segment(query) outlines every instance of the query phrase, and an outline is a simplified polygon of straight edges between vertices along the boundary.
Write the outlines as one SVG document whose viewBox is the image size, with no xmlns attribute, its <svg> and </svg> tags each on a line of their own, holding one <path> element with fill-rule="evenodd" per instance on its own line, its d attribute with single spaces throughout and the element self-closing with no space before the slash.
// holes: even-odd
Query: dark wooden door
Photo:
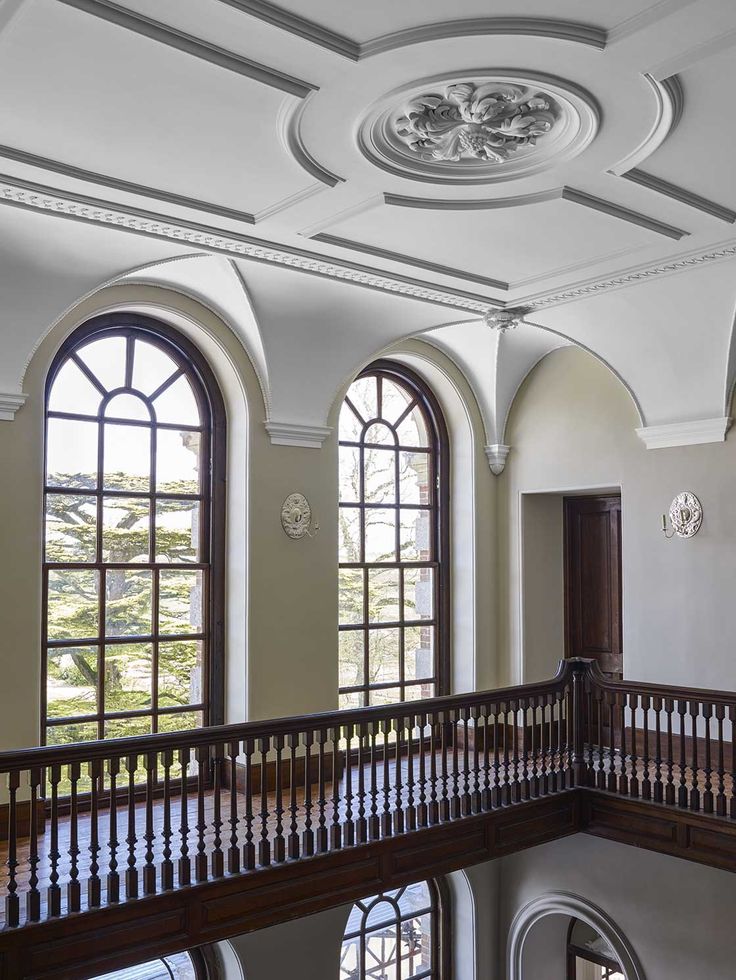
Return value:
<svg viewBox="0 0 736 980">
<path fill-rule="evenodd" d="M 567 657 L 582 656 L 596 659 L 602 671 L 616 679 L 623 676 L 621 604 L 621 499 L 619 495 L 567 497 L 564 502 L 565 569 L 565 625 Z"/>
</svg>

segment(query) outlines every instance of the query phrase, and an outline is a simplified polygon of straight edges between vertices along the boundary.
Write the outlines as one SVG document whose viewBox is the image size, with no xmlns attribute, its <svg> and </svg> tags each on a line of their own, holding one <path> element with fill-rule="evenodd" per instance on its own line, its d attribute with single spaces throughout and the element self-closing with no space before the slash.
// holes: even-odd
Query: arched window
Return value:
<svg viewBox="0 0 736 980">
<path fill-rule="evenodd" d="M 131 314 L 111 314 L 89 321 L 69 338 L 53 362 L 46 388 L 45 535 L 43 574 L 43 684 L 42 731 L 47 745 L 192 728 L 222 721 L 224 472 L 224 410 L 219 390 L 203 357 L 184 337 L 157 321 Z"/>
<path fill-rule="evenodd" d="M 446 430 L 437 401 L 420 378 L 401 365 L 380 361 L 367 368 L 349 388 L 340 414 L 339 511 L 339 690 L 341 707 L 357 707 L 430 697 L 449 691 L 448 538 L 448 459 Z"/>
<path fill-rule="evenodd" d="M 342 943 L 339 980 L 440 980 L 447 975 L 448 950 L 446 944 L 447 930 L 442 927 L 448 904 L 440 901 L 439 884 L 433 881 L 424 881 L 355 902 L 349 917 Z"/>
<path fill-rule="evenodd" d="M 619 963 L 613 950 L 608 942 L 591 926 L 579 919 L 572 918 L 567 932 L 567 980 L 625 980 L 623 969 Z"/>
<path fill-rule="evenodd" d="M 193 954 L 185 952 L 174 954 L 126 968 L 97 976 L 92 980 L 206 980 L 208 974 L 203 956 L 196 950 Z"/>
</svg>

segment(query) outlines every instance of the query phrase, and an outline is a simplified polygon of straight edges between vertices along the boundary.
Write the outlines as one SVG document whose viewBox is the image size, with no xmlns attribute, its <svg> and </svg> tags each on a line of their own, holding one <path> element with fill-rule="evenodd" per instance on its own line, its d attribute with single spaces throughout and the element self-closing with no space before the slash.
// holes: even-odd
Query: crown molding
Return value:
<svg viewBox="0 0 736 980">
<path fill-rule="evenodd" d="M 732 421 L 730 417 L 717 418 L 675 423 L 637 428 L 636 433 L 648 450 L 723 442 Z"/>
<path fill-rule="evenodd" d="M 659 1 L 621 22 L 609 30 L 607 40 L 610 46 L 674 14 L 692 4 L 696 0 L 659 0 Z"/>
<path fill-rule="evenodd" d="M 360 46 L 358 42 L 330 30 L 308 19 L 263 0 L 218 0 L 222 3 L 278 28 L 333 52 L 352 61 L 358 61 L 360 54 Z"/>
<path fill-rule="evenodd" d="M 252 225 L 258 220 L 254 215 L 198 199 L 131 182 L 97 172 L 86 170 L 64 162 L 44 157 L 10 146 L 0 145 L 0 158 L 61 175 L 65 177 L 90 183 L 107 188 L 204 213 Z"/>
<path fill-rule="evenodd" d="M 618 176 L 672 199 L 731 224 L 736 223 L 736 212 L 669 182 L 635 168 Z"/>
<path fill-rule="evenodd" d="M 28 394 L 23 394 L 4 392 L 0 392 L 0 421 L 13 421 L 17 412 L 24 404 L 28 398 Z"/>
<path fill-rule="evenodd" d="M 0 203 L 41 212 L 103 227 L 109 227 L 166 241 L 173 241 L 208 252 L 279 265 L 303 272 L 453 308 L 482 314 L 499 303 L 481 295 L 447 287 L 438 287 L 433 284 L 362 265 L 327 258 L 317 253 L 298 249 L 193 222 L 187 222 L 168 216 L 63 191 L 0 174 Z"/>
<path fill-rule="evenodd" d="M 298 423 L 267 421 L 264 424 L 273 445 L 320 449 L 332 431 L 331 427 L 311 426 Z"/>
<path fill-rule="evenodd" d="M 401 30 L 375 38 L 360 45 L 359 60 L 411 45 L 450 38 L 485 36 L 524 36 L 548 38 L 587 45 L 603 51 L 606 47 L 607 35 L 605 30 L 591 25 L 539 17 L 492 17 L 488 18 L 473 18 L 450 20 Z"/>
<path fill-rule="evenodd" d="M 484 451 L 490 467 L 491 471 L 494 475 L 500 475 L 504 470 L 511 447 L 504 444 L 494 444 L 485 447 Z"/>
<path fill-rule="evenodd" d="M 304 98 L 312 91 L 317 90 L 318 86 L 281 72 L 210 43 L 141 14 L 133 12 L 109 0 L 57 0 L 62 4 L 71 7 L 137 34 L 148 38 L 234 73 L 244 76 L 300 98 Z"/>
<path fill-rule="evenodd" d="M 508 283 L 490 278 L 474 275 L 465 271 L 429 261 L 424 260 L 359 242 L 324 233 L 320 233 L 310 236 L 311 240 L 336 247 L 369 255 L 375 258 L 383 259 L 419 268 L 426 272 L 465 280 L 486 288 L 508 291 L 509 287 Z"/>
</svg>

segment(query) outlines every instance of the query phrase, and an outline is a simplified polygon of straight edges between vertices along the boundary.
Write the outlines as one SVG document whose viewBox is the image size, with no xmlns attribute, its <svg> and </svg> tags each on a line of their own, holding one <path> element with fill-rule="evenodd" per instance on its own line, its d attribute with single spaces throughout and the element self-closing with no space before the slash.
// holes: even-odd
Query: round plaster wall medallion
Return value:
<svg viewBox="0 0 736 980">
<path fill-rule="evenodd" d="M 702 506 L 697 496 L 688 490 L 678 494 L 673 500 L 670 507 L 669 515 L 674 532 L 679 536 L 688 538 L 694 536 L 699 530 L 702 524 L 703 514 Z"/>
<path fill-rule="evenodd" d="M 299 539 L 309 533 L 311 521 L 311 507 L 306 497 L 302 493 L 296 492 L 287 496 L 282 505 L 281 514 L 281 523 L 286 534 L 293 539 Z"/>
<path fill-rule="evenodd" d="M 370 108 L 359 129 L 358 142 L 363 154 L 377 166 L 396 175 L 437 183 L 472 184 L 499 182 L 539 172 L 580 153 L 592 141 L 598 129 L 599 113 L 592 97 L 574 85 L 549 76 L 524 74 L 508 70 L 470 72 L 424 79 L 389 93 Z"/>
</svg>

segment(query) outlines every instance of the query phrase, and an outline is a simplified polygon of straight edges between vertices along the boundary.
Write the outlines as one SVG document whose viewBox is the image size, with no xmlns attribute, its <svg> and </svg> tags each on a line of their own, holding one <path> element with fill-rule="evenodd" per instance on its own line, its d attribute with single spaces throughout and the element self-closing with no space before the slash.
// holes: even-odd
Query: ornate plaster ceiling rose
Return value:
<svg viewBox="0 0 736 980">
<path fill-rule="evenodd" d="M 358 133 L 360 149 L 374 164 L 394 174 L 429 182 L 465 184 L 490 183 L 539 172 L 579 153 L 591 142 L 598 128 L 598 111 L 591 97 L 573 85 L 545 75 L 533 76 L 501 70 L 497 72 L 477 71 L 451 76 L 436 76 L 395 90 L 376 103 L 367 114 Z"/>
</svg>

